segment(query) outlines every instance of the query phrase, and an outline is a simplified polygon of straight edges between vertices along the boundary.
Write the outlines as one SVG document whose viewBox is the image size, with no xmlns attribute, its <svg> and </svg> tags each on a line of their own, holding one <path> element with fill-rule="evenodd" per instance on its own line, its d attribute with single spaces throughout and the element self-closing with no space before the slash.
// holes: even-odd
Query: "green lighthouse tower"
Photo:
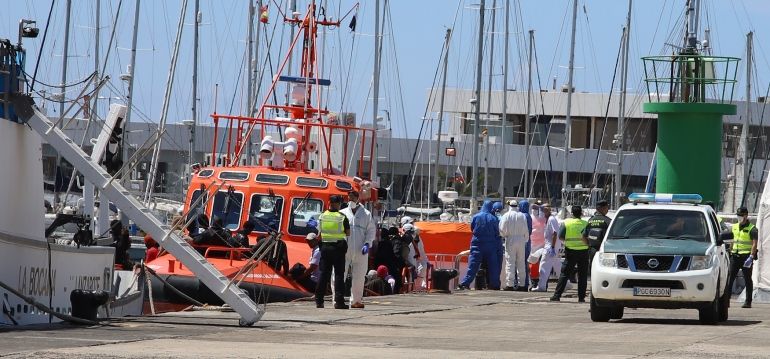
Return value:
<svg viewBox="0 0 770 359">
<path fill-rule="evenodd" d="M 722 130 L 722 116 L 736 114 L 736 106 L 732 103 L 739 58 L 706 55 L 701 53 L 696 36 L 697 28 L 694 19 L 694 1 L 690 1 L 688 12 L 688 36 L 686 46 L 676 55 L 643 57 L 646 84 L 648 92 L 648 102 L 643 104 L 643 112 L 658 114 L 656 169 L 656 193 L 696 193 L 701 195 L 705 201 L 719 203 L 721 184 Z"/>
</svg>

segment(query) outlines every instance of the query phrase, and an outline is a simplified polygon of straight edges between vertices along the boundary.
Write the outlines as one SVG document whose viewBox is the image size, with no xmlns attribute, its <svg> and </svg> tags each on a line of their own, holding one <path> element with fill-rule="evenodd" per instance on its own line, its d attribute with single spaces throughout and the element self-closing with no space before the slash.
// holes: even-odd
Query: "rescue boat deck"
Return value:
<svg viewBox="0 0 770 359">
<path fill-rule="evenodd" d="M 577 303 L 573 290 L 558 303 L 548 302 L 548 293 L 469 291 L 450 295 L 432 294 L 416 294 L 365 298 L 365 310 L 346 310 L 316 309 L 312 301 L 270 304 L 263 319 L 250 328 L 237 326 L 237 314 L 206 311 L 172 313 L 149 317 L 120 319 L 100 327 L 79 327 L 66 324 L 15 329 L 0 328 L 0 358 L 125 358 L 148 357 L 175 358 L 327 358 L 394 357 L 421 358 L 478 357 L 576 358 L 693 357 L 766 357 L 770 351 L 770 304 L 757 304 L 751 309 L 742 309 L 734 299 L 730 311 L 730 320 L 723 325 L 707 326 L 698 324 L 696 310 L 627 310 L 623 320 L 595 324 L 589 320 L 588 303 Z"/>
</svg>

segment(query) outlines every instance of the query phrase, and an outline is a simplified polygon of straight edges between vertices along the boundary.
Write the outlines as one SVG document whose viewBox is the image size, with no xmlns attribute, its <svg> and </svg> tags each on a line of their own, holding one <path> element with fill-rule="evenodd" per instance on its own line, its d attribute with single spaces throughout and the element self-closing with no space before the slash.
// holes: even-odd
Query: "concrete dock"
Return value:
<svg viewBox="0 0 770 359">
<path fill-rule="evenodd" d="M 312 301 L 270 304 L 264 318 L 252 327 L 238 327 L 237 314 L 207 311 L 181 312 L 144 317 L 117 319 L 99 327 L 82 327 L 66 324 L 18 329 L 0 328 L 0 357 L 5 358 L 252 358 L 454 358 L 635 358 L 639 357 L 672 358 L 751 358 L 770 357 L 770 304 L 757 304 L 751 309 L 740 309 L 740 303 L 732 302 L 729 322 L 715 326 L 699 325 L 696 310 L 674 310 L 626 309 L 624 319 L 604 323 L 591 323 L 587 303 L 578 303 L 574 296 L 562 298 L 562 302 L 548 302 L 548 293 L 484 291 L 467 291 L 450 295 L 415 294 L 365 298 L 366 309 L 336 310 L 327 302 L 326 309 L 316 309 Z"/>
</svg>

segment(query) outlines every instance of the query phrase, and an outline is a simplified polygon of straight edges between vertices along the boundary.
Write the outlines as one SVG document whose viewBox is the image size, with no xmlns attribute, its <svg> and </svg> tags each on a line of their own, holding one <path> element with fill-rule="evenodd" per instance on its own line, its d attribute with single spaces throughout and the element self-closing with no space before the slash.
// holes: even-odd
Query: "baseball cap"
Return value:
<svg viewBox="0 0 770 359">
<path fill-rule="evenodd" d="M 510 200 L 508 203 L 509 206 L 518 206 L 518 202 L 515 200 Z"/>
<path fill-rule="evenodd" d="M 343 200 L 342 196 L 338 195 L 332 195 L 329 200 L 331 204 L 332 203 L 337 203 L 341 204 L 343 201 Z"/>
<path fill-rule="evenodd" d="M 738 215 L 742 215 L 747 214 L 749 213 L 747 208 L 745 207 L 739 207 L 736 212 Z"/>
<path fill-rule="evenodd" d="M 605 200 L 601 200 L 596 203 L 597 208 L 598 207 L 604 207 L 609 205 L 608 201 Z"/>
</svg>

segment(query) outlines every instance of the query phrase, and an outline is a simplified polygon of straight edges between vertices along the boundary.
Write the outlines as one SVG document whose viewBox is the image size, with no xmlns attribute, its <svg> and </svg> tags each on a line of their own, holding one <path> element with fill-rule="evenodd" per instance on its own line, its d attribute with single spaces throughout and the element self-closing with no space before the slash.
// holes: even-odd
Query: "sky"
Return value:
<svg viewBox="0 0 770 359">
<path fill-rule="evenodd" d="M 433 81 L 440 63 L 446 28 L 452 28 L 447 81 L 448 87 L 473 88 L 479 15 L 478 0 L 389 0 L 386 13 L 381 74 L 380 115 L 389 111 L 395 136 L 416 137 L 425 114 L 428 89 L 441 83 Z M 212 112 L 242 114 L 245 107 L 245 60 L 248 19 L 248 0 L 200 0 L 201 13 L 198 117 L 207 124 Z M 331 28 L 321 35 L 321 76 L 333 82 L 324 95 L 329 110 L 356 113 L 359 123 L 373 120 L 371 87 L 374 53 L 374 0 L 350 1 L 327 1 L 326 15 L 338 19 L 352 9 L 357 18 L 357 32 L 349 31 L 349 15 L 339 28 Z M 120 79 L 129 62 L 136 0 L 72 0 L 68 83 L 79 82 L 94 71 L 94 58 L 96 1 L 101 1 L 100 66 L 110 46 L 105 73 L 112 78 L 102 92 L 100 114 L 106 113 L 108 102 L 124 103 L 128 84 Z M 549 89 L 556 78 L 557 87 L 566 84 L 572 0 L 522 0 L 510 1 L 508 89 L 525 89 L 527 38 L 528 30 L 535 30 L 536 82 Z M 175 35 L 183 0 L 143 0 L 139 17 L 133 121 L 157 122 L 161 114 Z M 579 0 L 575 57 L 575 86 L 578 91 L 600 92 L 619 91 L 619 85 L 610 86 L 629 2 L 620 0 Z M 754 95 L 763 95 L 770 80 L 769 49 L 765 48 L 770 36 L 770 0 L 704 0 L 700 28 L 710 28 L 712 53 L 744 58 L 746 32 L 754 31 L 755 60 Z M 51 0 L 0 0 L 0 36 L 16 41 L 19 18 L 36 19 L 41 30 L 39 38 L 23 40 L 28 51 L 27 72 L 32 74 L 40 52 L 38 80 L 47 85 L 60 85 L 64 36 L 65 0 L 55 0 L 48 35 L 41 52 L 41 44 Z M 664 43 L 679 44 L 685 0 L 639 0 L 633 1 L 628 92 L 643 92 L 641 56 L 672 52 Z M 289 0 L 270 0 L 268 24 L 261 25 L 256 63 L 262 79 L 258 100 L 264 99 L 272 74 L 287 52 L 289 28 L 279 20 L 279 7 L 285 11 Z M 179 51 L 180 55 L 167 116 L 169 124 L 191 119 L 194 0 L 189 0 Z M 492 58 L 492 89 L 502 90 L 505 0 L 486 0 L 485 57 L 482 73 L 486 90 L 490 76 L 488 60 Z M 741 63 L 738 87 L 743 89 L 746 71 Z M 58 104 L 41 103 L 51 113 L 58 114 Z M 65 94 L 68 99 L 75 97 L 80 89 L 77 85 Z M 39 84 L 36 89 L 54 93 L 60 90 Z M 308 0 L 298 0 L 298 11 L 303 12 Z M 276 96 L 285 96 L 286 87 L 278 86 Z M 744 90 L 737 90 L 735 99 L 745 98 Z M 493 56 L 489 56 L 491 40 L 495 40 Z M 110 47 L 111 32 L 116 34 Z M 492 28 L 493 11 L 495 16 L 494 32 Z"/>
</svg>

